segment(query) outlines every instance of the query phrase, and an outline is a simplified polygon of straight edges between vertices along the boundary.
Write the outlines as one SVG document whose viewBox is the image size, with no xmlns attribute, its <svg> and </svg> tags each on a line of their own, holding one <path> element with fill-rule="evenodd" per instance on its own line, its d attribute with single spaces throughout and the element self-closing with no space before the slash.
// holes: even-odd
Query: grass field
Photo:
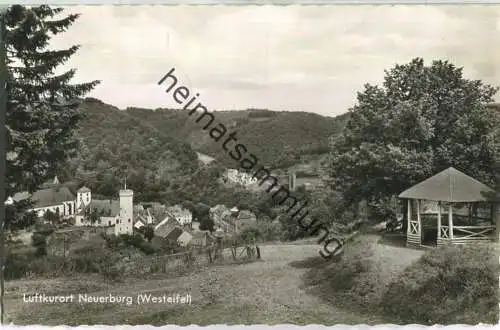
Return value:
<svg viewBox="0 0 500 330">
<path fill-rule="evenodd" d="M 238 265 L 212 265 L 193 270 L 187 275 L 165 274 L 145 275 L 140 278 L 124 278 L 121 283 L 104 281 L 100 276 L 82 276 L 71 278 L 24 280 L 8 281 L 6 287 L 6 319 L 16 324 L 69 325 L 92 324 L 150 324 L 154 325 L 175 324 L 179 325 L 242 324 L 273 324 L 288 323 L 301 325 L 312 324 L 375 324 L 400 322 L 393 316 L 383 317 L 378 307 L 389 285 L 400 276 L 402 272 L 420 259 L 425 251 L 409 249 L 383 241 L 379 235 L 365 234 L 347 245 L 341 260 L 326 262 L 318 255 L 319 246 L 304 241 L 291 244 L 261 245 L 262 260 Z M 188 305 L 161 303 L 141 304 L 80 304 L 76 302 L 64 304 L 23 303 L 22 294 L 35 292 L 49 295 L 88 294 L 99 296 L 115 295 L 136 297 L 140 294 L 151 293 L 156 296 L 191 294 L 192 304 Z"/>
<path fill-rule="evenodd" d="M 307 324 L 315 323 L 324 324 L 357 324 L 362 323 L 375 324 L 383 321 L 379 318 L 362 315 L 333 307 L 322 299 L 302 289 L 302 276 L 307 269 L 292 266 L 294 262 L 317 256 L 319 246 L 311 245 L 279 245 L 262 247 L 263 261 L 235 266 L 218 266 L 208 267 L 187 276 L 173 278 L 163 275 L 139 279 L 128 278 L 122 283 L 106 284 L 100 277 L 85 277 L 61 279 L 12 281 L 7 283 L 6 304 L 6 312 L 9 320 L 16 324 L 41 324 L 46 325 L 69 324 L 149 324 L 160 325 L 169 323 L 182 325 L 193 324 L 203 325 L 214 324 L 273 324 L 284 323 Z M 168 293 L 191 294 L 192 305 L 151 304 L 145 305 L 80 304 L 76 303 L 56 304 L 27 303 L 22 301 L 22 294 L 35 292 L 50 294 L 91 293 L 95 295 L 106 295 L 110 293 L 135 296 L 139 293 L 151 292 L 157 295 Z"/>
</svg>

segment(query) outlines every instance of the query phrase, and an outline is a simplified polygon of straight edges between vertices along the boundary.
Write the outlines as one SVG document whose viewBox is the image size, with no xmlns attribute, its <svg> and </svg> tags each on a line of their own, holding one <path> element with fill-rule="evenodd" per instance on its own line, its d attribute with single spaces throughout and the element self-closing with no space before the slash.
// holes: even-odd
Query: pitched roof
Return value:
<svg viewBox="0 0 500 330">
<path fill-rule="evenodd" d="M 179 228 L 174 228 L 170 233 L 169 232 L 165 238 L 165 239 L 172 242 L 172 241 L 176 241 L 183 232 L 183 230 Z"/>
<path fill-rule="evenodd" d="M 183 230 L 180 236 L 178 237 L 184 236 L 182 235 L 186 235 L 190 238 L 188 239 L 192 239 L 193 235 L 193 233 L 188 230 L 184 229 Z"/>
<path fill-rule="evenodd" d="M 194 232 L 192 229 L 188 228 L 183 228 L 183 231 L 191 235 L 192 236 Z"/>
<path fill-rule="evenodd" d="M 178 221 L 173 217 L 169 215 L 167 215 L 160 223 L 155 226 L 155 230 L 168 225 L 175 226 L 180 225 Z"/>
<path fill-rule="evenodd" d="M 19 192 L 14 194 L 14 196 L 12 196 L 12 199 L 16 202 L 17 202 L 28 199 L 30 196 L 29 192 L 27 191 L 23 191 L 25 192 Z"/>
<path fill-rule="evenodd" d="M 204 237 L 205 236 L 209 236 L 209 232 L 207 231 L 197 231 L 192 234 L 194 239 L 199 239 Z"/>
<path fill-rule="evenodd" d="M 17 202 L 31 198 L 35 202 L 34 207 L 42 207 L 60 204 L 64 201 L 72 201 L 75 199 L 76 189 L 76 182 L 70 181 L 63 183 L 54 183 L 54 180 L 50 180 L 50 181 L 43 183 L 38 190 L 31 194 L 27 191 L 20 192 L 16 193 L 12 196 L 13 201 Z"/>
<path fill-rule="evenodd" d="M 55 187 L 38 190 L 31 197 L 31 199 L 34 203 L 34 207 L 36 208 L 49 206 L 61 204 L 62 202 L 69 201 L 74 201 L 75 197 L 72 193 L 68 188 L 64 186 L 59 186 Z"/>
<path fill-rule="evenodd" d="M 62 185 L 68 188 L 72 193 L 72 194 L 76 196 L 77 193 L 78 183 L 73 181 L 69 181 L 62 183 Z"/>
<path fill-rule="evenodd" d="M 110 217 L 114 217 L 118 215 L 119 215 L 120 209 L 120 205 L 118 200 L 98 200 L 92 199 L 89 205 L 90 209 L 96 209 L 97 211 L 100 216 Z"/>
<path fill-rule="evenodd" d="M 57 174 L 53 179 L 45 181 L 42 185 L 42 187 L 44 186 L 51 185 L 55 185 L 60 184 L 60 182 L 57 176 Z"/>
<path fill-rule="evenodd" d="M 166 237 L 173 229 L 180 225 L 174 218 L 167 216 L 164 220 L 157 225 L 155 226 L 154 231 L 156 236 Z"/>
<path fill-rule="evenodd" d="M 486 201 L 490 199 L 486 194 L 495 194 L 494 190 L 482 183 L 452 167 L 451 167 L 421 182 L 406 190 L 399 195 L 400 198 L 428 200 L 450 202 L 475 202 Z"/>
<path fill-rule="evenodd" d="M 90 192 L 92 191 L 88 188 L 84 186 L 83 186 L 77 190 L 79 191 L 77 192 L 83 192 L 81 193 Z"/>
<path fill-rule="evenodd" d="M 168 207 L 165 209 L 165 213 L 167 213 L 167 214 L 175 217 L 185 215 L 191 215 L 191 212 L 187 209 L 182 208 L 182 206 L 178 205 L 173 205 L 175 206 Z"/>
<path fill-rule="evenodd" d="M 256 215 L 252 212 L 247 210 L 244 210 L 240 211 L 237 217 L 238 220 L 249 220 L 251 221 L 256 220 Z"/>
</svg>

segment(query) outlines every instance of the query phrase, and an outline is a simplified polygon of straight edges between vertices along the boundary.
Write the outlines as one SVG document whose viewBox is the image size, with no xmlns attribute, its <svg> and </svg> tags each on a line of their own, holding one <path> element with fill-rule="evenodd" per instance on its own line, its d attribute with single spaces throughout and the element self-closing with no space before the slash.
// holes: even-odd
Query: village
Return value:
<svg viewBox="0 0 500 330">
<path fill-rule="evenodd" d="M 26 212 L 35 212 L 37 218 L 36 222 L 54 226 L 58 231 L 67 232 L 83 228 L 99 228 L 108 235 L 128 235 L 139 234 L 149 236 L 149 242 L 159 246 L 166 244 L 170 246 L 184 248 L 192 246 L 199 247 L 205 247 L 215 240 L 215 236 L 236 234 L 247 228 L 255 228 L 257 221 L 256 215 L 248 210 L 241 210 L 234 206 L 215 205 L 209 209 L 209 220 L 214 223 L 212 229 L 200 228 L 200 219 L 195 218 L 192 211 L 178 204 L 167 206 L 157 202 L 145 203 L 134 203 L 134 192 L 124 184 L 117 199 L 99 199 L 93 198 L 91 189 L 84 186 L 77 187 L 75 182 L 60 182 L 57 175 L 54 179 L 42 185 L 40 189 L 31 194 L 24 192 L 17 193 L 6 200 L 5 205 L 11 205 L 15 202 L 30 199 L 33 203 L 33 207 Z M 240 173 L 236 170 L 228 170 L 228 174 L 224 179 L 244 185 L 256 184 L 256 180 L 244 173 Z M 29 229 L 23 233 L 29 234 Z"/>
</svg>

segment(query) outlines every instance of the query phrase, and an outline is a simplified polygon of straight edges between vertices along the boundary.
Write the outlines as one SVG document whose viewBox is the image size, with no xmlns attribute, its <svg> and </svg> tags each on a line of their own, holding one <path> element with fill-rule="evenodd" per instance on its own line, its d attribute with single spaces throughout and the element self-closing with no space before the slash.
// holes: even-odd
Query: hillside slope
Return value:
<svg viewBox="0 0 500 330">
<path fill-rule="evenodd" d="M 317 155 L 326 153 L 328 149 L 328 138 L 340 134 L 348 118 L 347 114 L 342 115 L 334 118 L 321 116 L 317 114 L 302 112 L 280 112 L 252 109 L 243 111 L 218 111 L 214 113 L 216 120 L 225 124 L 229 131 L 236 131 L 239 142 L 244 144 L 267 166 L 277 168 L 285 168 L 297 163 L 303 155 Z M 195 150 L 213 157 L 222 164 L 230 167 L 235 166 L 235 162 L 231 159 L 218 143 L 214 143 L 208 134 L 183 111 L 167 109 L 158 109 L 153 111 L 148 109 L 127 108 L 126 113 L 137 118 L 148 125 L 151 125 L 181 141 L 189 143 Z"/>
<path fill-rule="evenodd" d="M 116 108 L 94 99 L 86 99 L 81 108 L 85 117 L 80 124 L 77 134 L 81 144 L 77 157 L 72 160 L 68 169 L 69 177 L 76 173 L 76 178 L 71 178 L 82 182 L 98 194 L 111 197 L 115 196 L 127 176 L 127 185 L 133 189 L 139 199 L 146 194 L 155 194 L 150 188 L 157 186 L 159 191 L 174 178 L 192 173 L 198 168 L 198 160 L 196 154 L 187 143 L 183 143 L 163 133 Z"/>
</svg>

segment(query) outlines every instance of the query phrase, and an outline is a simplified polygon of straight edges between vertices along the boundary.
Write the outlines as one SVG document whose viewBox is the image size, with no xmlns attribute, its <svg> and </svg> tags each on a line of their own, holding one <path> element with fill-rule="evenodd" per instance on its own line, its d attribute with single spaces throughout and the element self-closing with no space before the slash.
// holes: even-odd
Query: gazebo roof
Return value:
<svg viewBox="0 0 500 330">
<path fill-rule="evenodd" d="M 408 199 L 417 199 L 450 202 L 475 202 L 488 201 L 492 199 L 488 196 L 489 194 L 496 195 L 494 190 L 482 183 L 452 167 L 450 167 L 402 192 L 398 197 Z"/>
</svg>

